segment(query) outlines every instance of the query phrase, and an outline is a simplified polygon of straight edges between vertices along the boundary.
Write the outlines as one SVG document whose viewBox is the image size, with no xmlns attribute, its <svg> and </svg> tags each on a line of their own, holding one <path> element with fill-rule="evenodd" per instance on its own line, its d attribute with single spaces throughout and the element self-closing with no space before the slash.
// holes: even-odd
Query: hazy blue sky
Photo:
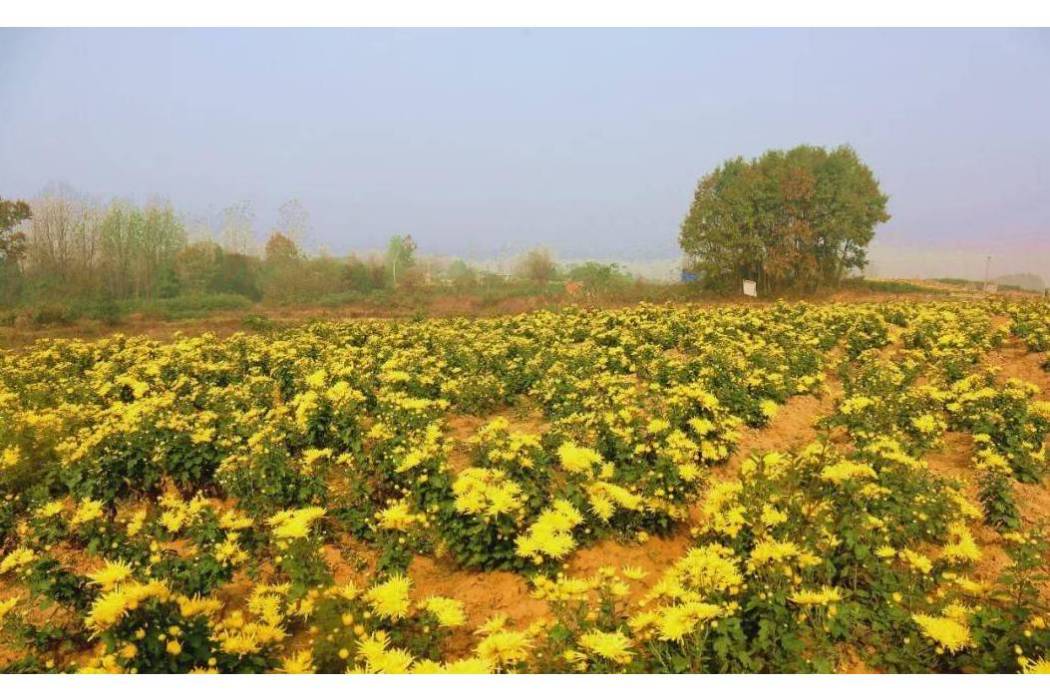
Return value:
<svg viewBox="0 0 1050 700">
<path fill-rule="evenodd" d="M 1001 247 L 1019 251 L 1050 249 L 1050 31 L 710 30 L 258 30 L 0 30 L 0 195 L 29 197 L 54 180 L 100 198 L 164 196 L 189 215 L 212 215 L 235 200 L 252 200 L 261 234 L 272 225 L 280 203 L 297 196 L 311 212 L 316 241 L 335 252 L 379 247 L 392 232 L 411 232 L 424 251 L 484 257 L 538 243 L 570 256 L 657 258 L 675 255 L 677 231 L 698 178 L 725 158 L 806 143 L 829 145 L 851 143 L 874 170 L 889 194 L 893 220 L 879 232 L 884 244 L 973 249 Z"/>
</svg>

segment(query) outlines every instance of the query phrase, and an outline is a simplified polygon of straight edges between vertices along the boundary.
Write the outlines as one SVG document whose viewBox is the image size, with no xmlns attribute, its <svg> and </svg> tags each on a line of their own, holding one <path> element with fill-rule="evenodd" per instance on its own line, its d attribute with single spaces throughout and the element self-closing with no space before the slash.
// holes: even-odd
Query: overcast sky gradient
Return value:
<svg viewBox="0 0 1050 700">
<path fill-rule="evenodd" d="M 726 158 L 801 144 L 852 144 L 881 180 L 894 218 L 879 231 L 882 250 L 945 250 L 1047 265 L 1050 255 L 1050 31 L 806 30 L 257 30 L 2 30 L 0 34 L 0 197 L 30 197 L 55 180 L 101 199 L 164 197 L 190 216 L 211 216 L 238 199 L 253 202 L 260 236 L 272 225 L 281 202 L 297 196 L 311 212 L 315 242 L 337 253 L 381 247 L 390 233 L 411 232 L 425 252 L 486 258 L 545 243 L 564 257 L 667 258 L 677 254 L 676 234 L 698 178 Z"/>
</svg>

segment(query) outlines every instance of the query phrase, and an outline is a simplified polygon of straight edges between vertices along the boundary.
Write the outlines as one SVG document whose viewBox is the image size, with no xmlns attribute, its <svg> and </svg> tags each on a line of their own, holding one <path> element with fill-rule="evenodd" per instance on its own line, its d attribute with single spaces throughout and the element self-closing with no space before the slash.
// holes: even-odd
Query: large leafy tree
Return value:
<svg viewBox="0 0 1050 700">
<path fill-rule="evenodd" d="M 754 160 L 730 159 L 700 180 L 689 211 L 681 227 L 679 240 L 684 252 L 692 258 L 699 277 L 709 286 L 725 288 L 737 285 L 741 279 L 754 279 L 766 292 L 789 288 L 807 289 L 839 282 L 850 270 L 862 268 L 867 263 L 866 250 L 877 224 L 888 220 L 887 200 L 872 172 L 847 145 L 829 151 L 820 147 L 800 146 L 788 151 L 769 151 Z"/>
</svg>

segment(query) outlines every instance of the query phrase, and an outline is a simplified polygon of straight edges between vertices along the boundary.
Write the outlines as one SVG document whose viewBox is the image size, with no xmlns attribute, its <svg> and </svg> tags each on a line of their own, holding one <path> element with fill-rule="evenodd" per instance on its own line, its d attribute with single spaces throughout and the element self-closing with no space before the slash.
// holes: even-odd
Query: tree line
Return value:
<svg viewBox="0 0 1050 700">
<path fill-rule="evenodd" d="M 60 189 L 49 191 L 30 202 L 0 199 L 0 306 L 17 307 L 55 300 L 149 300 L 225 294 L 280 303 L 310 303 L 327 297 L 437 286 L 465 292 L 517 284 L 528 294 L 558 279 L 578 280 L 592 290 L 603 291 L 631 284 L 632 277 L 616 265 L 589 263 L 565 269 L 543 248 L 520 256 L 509 275 L 486 272 L 461 261 L 420 260 L 412 236 L 391 236 L 384 255 L 337 257 L 304 253 L 304 241 L 310 234 L 309 212 L 295 199 L 279 209 L 278 221 L 260 250 L 256 247 L 254 214 L 246 201 L 223 209 L 217 229 L 184 221 L 166 201 L 153 201 L 141 206 L 120 199 L 100 206 Z M 802 145 L 787 151 L 768 151 L 756 159 L 730 158 L 700 180 L 679 234 L 679 242 L 702 286 L 712 289 L 739 290 L 741 279 L 755 280 L 763 294 L 792 289 L 807 291 L 838 284 L 847 274 L 863 269 L 876 224 L 888 221 L 887 201 L 872 172 L 847 145 L 832 149 Z"/>
<path fill-rule="evenodd" d="M 50 191 L 30 202 L 0 200 L 0 208 L 4 213 L 0 270 L 0 302 L 8 306 L 65 299 L 101 299 L 116 300 L 169 298 L 187 294 L 234 293 L 258 300 L 263 294 L 266 263 L 252 252 L 247 237 L 251 230 L 243 225 L 244 209 L 225 212 L 220 233 L 227 239 L 222 245 L 209 236 L 196 240 L 168 202 L 153 201 L 141 206 L 120 199 L 100 206 L 63 191 Z"/>
<path fill-rule="evenodd" d="M 310 231 L 308 211 L 295 199 L 279 210 L 278 223 L 261 247 L 255 245 L 254 216 L 248 203 L 236 203 L 223 211 L 216 231 L 198 222 L 186 223 L 168 202 L 157 200 L 141 206 L 120 199 L 97 206 L 64 190 L 46 192 L 30 202 L 0 199 L 0 305 L 7 308 L 73 300 L 113 302 L 209 295 L 238 295 L 254 301 L 281 303 L 307 303 L 336 295 L 362 294 L 436 286 L 460 293 L 516 284 L 534 291 L 560 279 L 578 280 L 597 290 L 632 284 L 632 276 L 615 264 L 588 263 L 565 269 L 544 248 L 523 253 L 507 275 L 485 271 L 462 261 L 420 257 L 411 235 L 392 235 L 385 252 L 364 256 L 308 255 L 303 248 Z"/>
</svg>

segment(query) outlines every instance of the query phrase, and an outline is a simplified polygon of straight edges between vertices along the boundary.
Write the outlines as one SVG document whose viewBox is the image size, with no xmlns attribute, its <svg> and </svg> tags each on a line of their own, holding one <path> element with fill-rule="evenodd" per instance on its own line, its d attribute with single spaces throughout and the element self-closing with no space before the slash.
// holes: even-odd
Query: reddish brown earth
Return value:
<svg viewBox="0 0 1050 700">
<path fill-rule="evenodd" d="M 549 615 L 548 603 L 530 597 L 528 582 L 522 576 L 508 572 L 480 572 L 458 569 L 452 561 L 417 555 L 413 560 L 408 573 L 413 582 L 413 599 L 420 600 L 432 596 L 444 596 L 457 599 L 464 605 L 468 624 L 456 631 L 449 643 L 449 652 L 454 656 L 460 656 L 468 652 L 475 645 L 470 630 L 477 628 L 492 616 L 501 614 L 506 615 L 510 626 L 519 629 Z"/>
<path fill-rule="evenodd" d="M 481 427 L 493 420 L 502 417 L 508 421 L 510 432 L 520 432 L 540 436 L 549 428 L 549 424 L 539 411 L 529 408 L 518 409 L 514 408 L 505 408 L 484 416 L 457 414 L 446 417 L 444 421 L 446 435 L 449 439 L 451 448 L 447 462 L 454 472 L 458 472 L 470 465 L 470 446 L 469 441 Z"/>
<path fill-rule="evenodd" d="M 631 582 L 631 590 L 628 599 L 635 602 L 643 597 L 648 587 L 657 581 L 662 572 L 671 566 L 688 551 L 691 541 L 687 528 L 682 527 L 674 535 L 667 537 L 651 537 L 644 543 L 618 541 L 614 539 L 604 540 L 592 546 L 578 550 L 568 561 L 567 570 L 569 575 L 582 578 L 594 576 L 602 568 L 611 567 L 620 571 L 625 567 L 640 568 L 648 574 L 641 582 Z"/>
<path fill-rule="evenodd" d="M 760 429 L 743 428 L 736 452 L 724 466 L 716 467 L 714 472 L 718 477 L 729 478 L 735 476 L 741 463 L 752 454 L 773 451 L 787 452 L 801 447 L 817 439 L 820 434 L 816 427 L 817 420 L 829 414 L 841 393 L 841 384 L 829 376 L 824 392 L 819 396 L 806 395 L 792 397 L 783 405 L 768 425 Z"/>
</svg>

